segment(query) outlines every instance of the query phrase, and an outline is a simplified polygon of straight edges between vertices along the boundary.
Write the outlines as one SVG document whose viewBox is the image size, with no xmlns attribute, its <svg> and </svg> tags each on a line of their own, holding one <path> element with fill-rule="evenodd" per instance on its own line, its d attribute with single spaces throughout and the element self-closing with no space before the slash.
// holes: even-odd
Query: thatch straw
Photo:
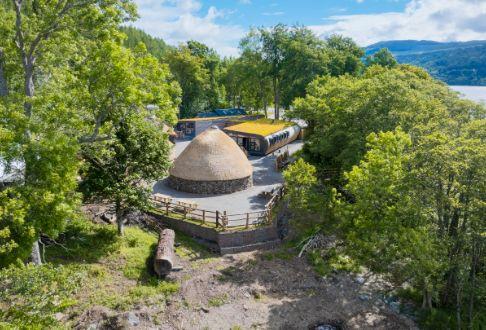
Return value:
<svg viewBox="0 0 486 330">
<path fill-rule="evenodd" d="M 172 176 L 187 180 L 198 181 L 225 181 L 245 178 L 251 176 L 253 171 L 252 166 L 243 152 L 233 139 L 217 128 L 213 126 L 202 133 L 191 142 L 175 161 L 170 171 Z"/>
</svg>

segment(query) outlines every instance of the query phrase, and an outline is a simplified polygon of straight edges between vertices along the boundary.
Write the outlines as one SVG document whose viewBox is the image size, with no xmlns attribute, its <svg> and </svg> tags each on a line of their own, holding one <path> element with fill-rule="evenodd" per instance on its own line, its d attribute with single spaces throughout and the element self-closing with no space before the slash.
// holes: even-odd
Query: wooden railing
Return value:
<svg viewBox="0 0 486 330">
<path fill-rule="evenodd" d="M 158 211 L 168 216 L 178 217 L 182 220 L 191 221 L 203 226 L 213 226 L 225 230 L 228 228 L 234 228 L 238 227 L 247 228 L 251 226 L 259 226 L 272 223 L 271 213 L 276 204 L 284 196 L 284 188 L 282 186 L 273 193 L 271 198 L 265 205 L 265 209 L 261 211 L 233 214 L 229 214 L 225 211 L 211 211 L 198 208 L 196 203 L 180 201 L 174 202 L 171 197 L 157 194 L 153 195 L 151 199 L 154 206 Z"/>
</svg>

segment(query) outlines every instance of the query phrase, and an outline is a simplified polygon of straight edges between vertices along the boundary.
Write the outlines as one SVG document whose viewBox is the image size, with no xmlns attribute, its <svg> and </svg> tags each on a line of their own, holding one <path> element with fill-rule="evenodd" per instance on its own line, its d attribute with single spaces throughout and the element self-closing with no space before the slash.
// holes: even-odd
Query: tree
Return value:
<svg viewBox="0 0 486 330">
<path fill-rule="evenodd" d="M 2 86 L 2 100 L 19 120 L 14 128 L 17 139 L 9 151 L 7 159 L 21 161 L 24 165 L 23 181 L 22 185 L 12 188 L 24 202 L 26 208 L 24 223 L 34 229 L 32 255 L 32 259 L 36 264 L 41 262 L 37 240 L 42 233 L 54 237 L 61 231 L 66 220 L 75 215 L 78 197 L 75 191 L 78 162 L 76 155 L 78 149 L 77 137 L 71 134 L 76 129 L 71 124 L 75 117 L 70 107 L 72 98 L 64 88 L 71 77 L 68 73 L 71 62 L 82 50 L 75 47 L 90 38 L 105 38 L 111 35 L 120 23 L 134 16 L 135 8 L 131 2 L 114 0 L 106 1 L 93 0 L 43 1 L 12 0 L 3 2 L 0 6 L 1 30 L 2 38 L 0 42 L 2 70 L 0 70 Z M 18 106 L 23 103 L 23 110 Z M 5 66 L 5 58 L 9 59 Z M 66 126 L 72 129 L 66 131 Z"/>
<path fill-rule="evenodd" d="M 169 167 L 169 159 L 170 149 L 167 135 L 162 128 L 164 124 L 172 125 L 175 121 L 175 115 L 178 102 L 179 87 L 169 83 L 170 73 L 167 66 L 158 62 L 153 56 L 149 55 L 142 44 L 132 52 L 112 42 L 103 44 L 92 52 L 81 73 L 81 81 L 86 84 L 89 94 L 87 106 L 96 115 L 92 120 L 94 128 L 91 136 L 104 138 L 99 140 L 91 139 L 92 143 L 83 144 L 81 153 L 86 162 L 82 175 L 81 189 L 86 199 L 98 199 L 115 203 L 119 234 L 123 235 L 123 223 L 125 214 L 132 209 L 147 209 L 150 192 L 146 184 L 164 176 Z M 147 110 L 147 105 L 156 105 L 156 110 Z"/>
<path fill-rule="evenodd" d="M 438 307 L 446 309 L 449 320 L 460 328 L 466 319 L 469 327 L 484 322 L 481 316 L 486 308 L 483 302 L 486 290 L 485 282 L 480 279 L 484 274 L 484 198 L 486 191 L 484 182 L 486 155 L 484 139 L 486 135 L 485 116 L 486 110 L 483 106 L 461 99 L 445 85 L 432 79 L 423 70 L 408 66 L 389 68 L 375 65 L 370 67 L 359 77 L 346 76 L 320 78 L 310 85 L 306 98 L 297 100 L 293 114 L 309 121 L 308 137 L 303 154 L 316 168 L 318 185 L 334 188 L 334 193 L 328 196 L 325 189 L 311 191 L 321 202 L 314 214 L 316 227 L 335 228 L 332 233 L 343 239 L 349 255 L 375 271 L 385 274 L 397 285 L 407 283 L 422 293 L 424 308 Z M 334 169 L 333 181 L 324 180 L 329 169 Z M 308 183 L 301 191 L 309 191 L 316 183 Z M 295 185 L 293 178 L 288 177 L 289 185 Z"/>
<path fill-rule="evenodd" d="M 328 71 L 330 75 L 335 77 L 343 75 L 347 73 L 352 75 L 356 75 L 362 73 L 363 64 L 361 59 L 364 55 L 364 50 L 360 47 L 350 38 L 337 35 L 331 35 L 326 41 L 326 52 L 329 59 L 328 66 Z"/>
<path fill-rule="evenodd" d="M 305 147 L 306 155 L 311 162 L 327 170 L 332 170 L 340 173 L 344 170 L 350 170 L 352 166 L 358 164 L 366 150 L 366 136 L 373 132 L 393 130 L 397 125 L 401 125 L 403 129 L 415 136 L 428 125 L 440 126 L 445 123 L 447 108 L 445 102 L 434 96 L 447 94 L 447 88 L 433 80 L 422 70 L 405 66 L 401 66 L 391 70 L 376 66 L 368 69 L 361 78 L 348 75 L 337 77 L 325 77 L 319 78 L 309 85 L 306 98 L 295 100 L 294 110 L 289 112 L 288 117 L 305 119 L 309 125 Z"/>
<path fill-rule="evenodd" d="M 177 49 L 169 52 L 167 56 L 167 61 L 176 80 L 182 88 L 182 100 L 180 106 L 180 118 L 186 118 L 193 117 L 198 113 L 206 111 L 210 107 L 206 93 L 210 87 L 210 78 L 208 70 L 205 66 L 204 58 L 195 56 L 187 46 L 181 46 Z"/>
<path fill-rule="evenodd" d="M 282 69 L 285 53 L 285 45 L 289 36 L 289 32 L 288 27 L 282 24 L 278 24 L 270 29 L 261 28 L 250 31 L 246 37 L 241 42 L 241 47 L 243 51 L 257 53 L 261 54 L 262 58 L 268 66 L 267 73 L 272 80 L 274 111 L 275 119 L 279 119 L 281 87 L 280 85 L 283 73 Z"/>
<path fill-rule="evenodd" d="M 163 39 L 153 37 L 142 30 L 139 29 L 132 26 L 121 26 L 119 30 L 126 35 L 126 39 L 124 40 L 123 45 L 128 48 L 133 50 L 136 49 L 141 42 L 144 44 L 150 54 L 159 59 L 163 59 L 171 47 L 165 43 Z"/>
<path fill-rule="evenodd" d="M 208 106 L 207 110 L 211 111 L 224 105 L 225 95 L 224 85 L 221 83 L 222 77 L 221 59 L 214 49 L 210 48 L 204 44 L 193 40 L 187 42 L 187 46 L 193 56 L 201 58 L 209 75 L 209 80 L 208 84 L 209 86 L 205 93 L 208 102 Z"/>
<path fill-rule="evenodd" d="M 360 260 L 373 270 L 386 274 L 398 285 L 408 282 L 423 290 L 424 306 L 432 307 L 431 291 L 437 288 L 437 279 L 441 276 L 443 268 L 443 248 L 434 232 L 432 219 L 427 217 L 425 210 L 420 207 L 413 192 L 415 181 L 408 177 L 410 156 L 407 149 L 412 145 L 410 137 L 400 129 L 395 131 L 368 135 L 368 150 L 360 164 L 345 174 L 347 181 L 345 189 L 354 196 L 355 203 L 348 203 L 338 199 L 336 212 L 344 221 L 343 225 L 346 238 L 348 254 Z"/>
<path fill-rule="evenodd" d="M 378 65 L 389 68 L 392 68 L 398 65 L 397 61 L 391 52 L 386 48 L 383 48 L 378 51 L 372 55 L 367 56 L 366 61 L 366 66 Z"/>
</svg>

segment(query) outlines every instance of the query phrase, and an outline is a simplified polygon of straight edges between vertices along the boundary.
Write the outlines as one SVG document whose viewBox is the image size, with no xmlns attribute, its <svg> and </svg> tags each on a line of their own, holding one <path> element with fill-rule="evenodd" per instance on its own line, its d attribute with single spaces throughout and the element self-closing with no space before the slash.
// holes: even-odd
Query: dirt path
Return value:
<svg viewBox="0 0 486 330">
<path fill-rule="evenodd" d="M 308 329 L 324 323 L 341 324 L 343 328 L 356 329 L 410 329 L 415 327 L 412 321 L 396 314 L 379 300 L 376 285 L 370 281 L 365 281 L 343 274 L 331 276 L 325 279 L 319 276 L 306 264 L 305 260 L 294 257 L 282 259 L 278 257 L 279 253 L 271 252 L 246 253 L 230 256 L 193 260 L 180 260 L 184 270 L 173 274 L 172 277 L 182 283 L 180 293 L 171 298 L 164 313 L 160 314 L 159 325 L 163 329 Z"/>
</svg>

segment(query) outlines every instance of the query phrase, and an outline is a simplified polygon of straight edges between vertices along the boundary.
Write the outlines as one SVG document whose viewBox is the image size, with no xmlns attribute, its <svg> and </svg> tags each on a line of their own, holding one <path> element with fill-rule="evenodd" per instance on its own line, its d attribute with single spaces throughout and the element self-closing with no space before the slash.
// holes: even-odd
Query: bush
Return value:
<svg viewBox="0 0 486 330">
<path fill-rule="evenodd" d="M 15 328 L 19 327 L 24 328 L 41 328 L 52 327 L 58 324 L 57 320 L 54 318 L 54 314 L 63 311 L 68 307 L 78 303 L 72 297 L 83 285 L 87 276 L 86 268 L 78 267 L 55 266 L 48 264 L 40 266 L 29 265 L 25 266 L 12 266 L 0 271 L 0 301 L 2 301 L 2 305 L 0 305 L 0 318 L 7 324 Z"/>
</svg>

